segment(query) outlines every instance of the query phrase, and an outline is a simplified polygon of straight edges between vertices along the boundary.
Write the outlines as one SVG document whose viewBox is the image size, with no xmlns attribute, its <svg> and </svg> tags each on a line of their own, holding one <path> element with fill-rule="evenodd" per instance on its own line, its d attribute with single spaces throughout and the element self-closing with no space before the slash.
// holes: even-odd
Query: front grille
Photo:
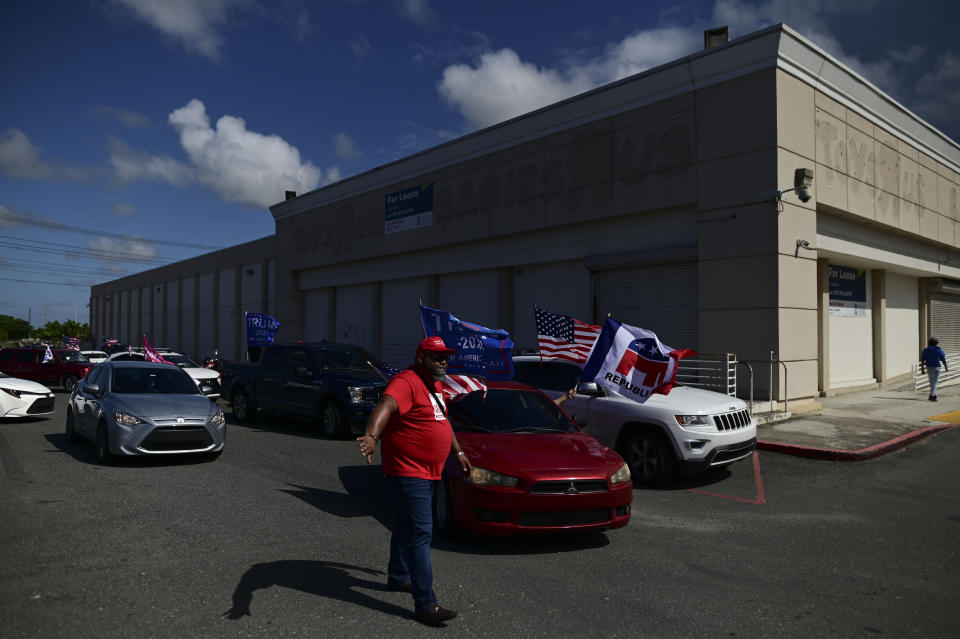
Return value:
<svg viewBox="0 0 960 639">
<path fill-rule="evenodd" d="M 737 430 L 745 427 L 750 424 L 750 418 L 748 410 L 744 409 L 739 411 L 717 415 L 713 417 L 715 423 L 719 431 L 726 431 Z"/>
<path fill-rule="evenodd" d="M 717 464 L 739 458 L 751 452 L 755 449 L 755 444 L 756 440 L 752 439 L 744 445 L 724 450 L 718 451 L 713 458 L 712 463 Z"/>
<path fill-rule="evenodd" d="M 186 450 L 199 450 L 204 449 L 212 445 L 213 441 L 207 429 L 201 426 L 179 427 L 165 428 L 159 427 L 154 429 L 140 444 L 141 449 L 153 451 Z"/>
<path fill-rule="evenodd" d="M 607 492 L 608 488 L 606 482 L 602 480 L 578 480 L 572 481 L 569 480 L 565 481 L 545 481 L 534 483 L 530 490 L 530 494 L 537 494 L 541 495 L 552 494 L 565 494 L 596 493 Z"/>
<path fill-rule="evenodd" d="M 54 410 L 55 402 L 55 398 L 51 397 L 42 397 L 31 405 L 27 411 L 27 414 L 45 413 Z"/>
<path fill-rule="evenodd" d="M 610 511 L 606 509 L 598 509 L 594 510 L 561 511 L 549 512 L 528 512 L 520 514 L 518 525 L 525 527 L 571 526 L 603 523 L 610 520 Z"/>
<path fill-rule="evenodd" d="M 206 420 L 201 418 L 183 418 L 183 422 L 178 423 L 176 418 L 170 418 L 168 419 L 155 419 L 154 421 L 159 427 L 168 426 L 180 428 L 185 426 L 200 425 L 205 424 Z"/>
</svg>

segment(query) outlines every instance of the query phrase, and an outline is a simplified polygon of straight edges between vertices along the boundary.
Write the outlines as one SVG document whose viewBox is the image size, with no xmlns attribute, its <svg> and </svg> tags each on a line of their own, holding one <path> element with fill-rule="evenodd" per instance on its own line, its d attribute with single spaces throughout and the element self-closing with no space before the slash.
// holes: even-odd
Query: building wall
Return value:
<svg viewBox="0 0 960 639">
<path fill-rule="evenodd" d="M 920 330 L 918 278 L 888 272 L 886 292 L 886 311 L 887 315 L 885 340 L 887 357 L 886 370 L 888 377 L 895 377 L 910 373 L 913 365 L 919 361 L 918 337 Z"/>
</svg>

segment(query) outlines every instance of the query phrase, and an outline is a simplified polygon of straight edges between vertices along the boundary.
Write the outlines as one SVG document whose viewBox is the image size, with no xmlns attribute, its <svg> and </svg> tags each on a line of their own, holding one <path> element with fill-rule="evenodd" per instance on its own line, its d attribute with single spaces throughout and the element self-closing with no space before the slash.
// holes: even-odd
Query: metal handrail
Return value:
<svg viewBox="0 0 960 639">
<path fill-rule="evenodd" d="M 752 416 L 753 412 L 753 369 L 749 362 L 742 360 L 738 360 L 736 363 L 745 365 L 747 367 L 749 374 L 749 399 L 750 413 Z"/>
<path fill-rule="evenodd" d="M 925 388 L 929 388 L 929 379 L 925 373 L 920 373 L 920 363 L 915 363 L 911 366 L 911 370 L 914 381 L 914 390 L 918 391 Z M 953 380 L 960 379 L 960 372 L 955 369 L 941 373 L 938 383 L 940 385 Z M 960 353 L 945 353 L 948 366 L 955 362 L 958 357 L 960 357 Z"/>
<path fill-rule="evenodd" d="M 787 391 L 788 387 L 788 368 L 786 363 L 774 357 L 774 351 L 770 351 L 770 360 L 738 360 L 741 362 L 747 364 L 750 362 L 761 364 L 759 363 L 769 364 L 770 368 L 769 385 L 769 399 L 771 406 L 775 406 L 773 383 L 773 364 L 778 363 L 782 365 L 784 369 L 784 412 L 788 412 L 788 395 Z M 752 366 L 751 369 L 751 402 L 753 393 L 752 384 Z"/>
</svg>

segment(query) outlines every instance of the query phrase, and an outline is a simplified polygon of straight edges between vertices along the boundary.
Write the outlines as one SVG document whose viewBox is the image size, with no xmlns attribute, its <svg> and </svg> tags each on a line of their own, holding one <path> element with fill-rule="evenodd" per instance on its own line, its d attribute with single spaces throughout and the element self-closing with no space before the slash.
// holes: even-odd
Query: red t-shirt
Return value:
<svg viewBox="0 0 960 639">
<path fill-rule="evenodd" d="M 450 452 L 452 443 L 452 430 L 443 413 L 444 407 L 440 383 L 433 380 L 435 401 L 427 389 L 425 382 L 415 371 L 408 369 L 394 376 L 383 393 L 390 396 L 397 402 L 398 411 L 391 415 L 383 434 L 381 452 L 383 473 L 387 475 L 439 480 L 446 460 Z"/>
</svg>

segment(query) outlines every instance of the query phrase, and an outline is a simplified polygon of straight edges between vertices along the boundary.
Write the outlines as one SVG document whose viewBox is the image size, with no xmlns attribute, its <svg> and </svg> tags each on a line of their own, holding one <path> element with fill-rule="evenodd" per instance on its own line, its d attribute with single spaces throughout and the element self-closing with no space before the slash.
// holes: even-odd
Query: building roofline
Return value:
<svg viewBox="0 0 960 639">
<path fill-rule="evenodd" d="M 740 37 L 720 46 L 698 52 L 457 138 L 271 206 L 270 210 L 276 221 L 343 200 L 360 192 L 368 192 L 418 178 L 425 174 L 545 136 L 770 68 L 780 69 L 800 79 L 890 133 L 901 137 L 954 171 L 960 171 L 960 145 L 789 26 L 781 23 Z"/>
</svg>

